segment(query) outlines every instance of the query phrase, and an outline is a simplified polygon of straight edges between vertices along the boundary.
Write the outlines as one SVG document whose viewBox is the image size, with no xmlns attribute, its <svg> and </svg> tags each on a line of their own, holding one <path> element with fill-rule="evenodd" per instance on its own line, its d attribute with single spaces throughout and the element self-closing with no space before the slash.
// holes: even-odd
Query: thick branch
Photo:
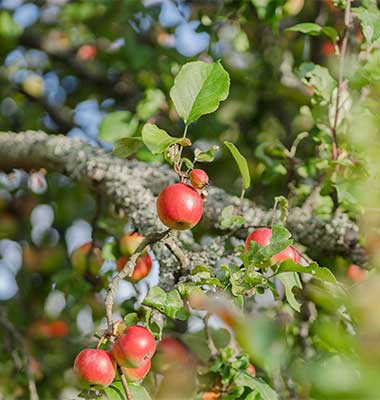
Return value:
<svg viewBox="0 0 380 400">
<path fill-rule="evenodd" d="M 9 171 L 15 168 L 21 168 L 26 170 L 44 168 L 64 174 L 75 180 L 79 180 L 94 184 L 114 203 L 125 210 L 131 222 L 145 235 L 163 231 L 164 227 L 156 216 L 155 197 L 164 186 L 176 180 L 175 174 L 165 166 L 115 158 L 101 149 L 95 148 L 76 139 L 72 139 L 59 135 L 49 136 L 42 132 L 29 131 L 22 133 L 0 133 L 0 169 Z M 287 225 L 297 241 L 310 248 L 316 253 L 344 256 L 359 264 L 366 262 L 366 255 L 359 242 L 357 225 L 344 214 L 338 213 L 327 222 L 316 217 L 306 210 L 294 208 L 289 211 Z M 247 227 L 234 235 L 241 238 L 246 236 L 248 227 L 266 225 L 270 222 L 272 213 L 255 206 L 251 200 L 244 200 L 242 205 L 237 197 L 229 195 L 222 189 L 210 187 L 208 200 L 205 204 L 204 221 L 211 229 L 220 229 L 219 222 L 222 209 L 228 205 L 233 205 L 238 210 L 242 210 L 247 222 Z M 189 231 L 179 233 L 177 238 L 186 243 L 185 247 L 193 250 L 186 252 L 190 268 L 200 263 L 215 265 L 224 254 L 223 242 L 219 237 L 204 247 L 195 243 Z M 157 243 L 153 248 L 161 264 L 165 266 L 161 275 L 164 284 L 170 285 L 170 276 L 178 270 L 178 261 L 169 251 L 163 243 Z M 164 274 L 169 270 L 171 271 L 169 275 Z"/>
</svg>

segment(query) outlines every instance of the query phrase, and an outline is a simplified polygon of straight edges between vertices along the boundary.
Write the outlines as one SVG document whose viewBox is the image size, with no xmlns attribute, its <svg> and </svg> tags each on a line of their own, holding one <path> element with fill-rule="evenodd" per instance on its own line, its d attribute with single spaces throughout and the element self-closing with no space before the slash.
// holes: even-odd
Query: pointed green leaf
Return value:
<svg viewBox="0 0 380 400">
<path fill-rule="evenodd" d="M 170 136 L 166 131 L 159 128 L 154 124 L 148 123 L 143 126 L 142 132 L 142 139 L 144 143 L 153 154 L 157 154 L 164 153 L 168 147 L 174 144 L 181 142 L 184 139 Z"/>
<path fill-rule="evenodd" d="M 280 264 L 278 271 L 279 273 L 284 272 L 295 272 L 311 274 L 314 278 L 332 283 L 336 283 L 336 279 L 332 272 L 328 268 L 324 267 L 319 267 L 317 263 L 314 262 L 307 266 L 303 266 L 295 263 L 291 260 L 287 260 Z"/>
<path fill-rule="evenodd" d="M 231 153 L 235 160 L 237 164 L 241 174 L 243 181 L 243 185 L 244 189 L 247 189 L 250 185 L 250 174 L 247 161 L 246 160 L 241 154 L 237 148 L 234 144 L 227 141 L 224 142 L 224 143 Z"/>
<path fill-rule="evenodd" d="M 185 123 L 189 124 L 203 115 L 213 112 L 218 108 L 220 102 L 226 99 L 228 95 L 230 82 L 228 73 L 223 67 L 220 62 L 212 63 L 208 63 L 200 61 L 195 61 L 184 65 L 176 77 L 170 93 L 171 98 L 178 113 Z"/>
<path fill-rule="evenodd" d="M 299 312 L 300 310 L 301 304 L 297 301 L 293 292 L 293 288 L 296 287 L 302 289 L 302 284 L 298 275 L 296 272 L 285 272 L 278 274 L 277 277 L 283 284 L 285 288 L 285 295 L 288 302 L 291 307 L 295 310 Z"/>
<path fill-rule="evenodd" d="M 140 137 L 125 137 L 127 138 L 118 139 L 114 145 L 113 154 L 118 157 L 122 158 L 126 158 L 133 154 L 138 150 L 142 143 L 142 138 Z"/>
</svg>

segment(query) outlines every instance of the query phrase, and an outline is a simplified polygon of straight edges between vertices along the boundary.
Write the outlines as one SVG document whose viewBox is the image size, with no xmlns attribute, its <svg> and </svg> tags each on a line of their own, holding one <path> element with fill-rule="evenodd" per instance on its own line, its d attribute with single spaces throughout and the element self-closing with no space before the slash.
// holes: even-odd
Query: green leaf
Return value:
<svg viewBox="0 0 380 400">
<path fill-rule="evenodd" d="M 167 299 L 167 295 L 165 291 L 158 286 L 153 286 L 149 291 L 143 302 L 143 304 L 150 306 L 159 310 L 163 312 L 165 308 L 165 304 Z"/>
<path fill-rule="evenodd" d="M 148 123 L 143 126 L 142 132 L 142 139 L 144 143 L 153 154 L 157 154 L 164 153 L 168 147 L 174 144 L 181 142 L 184 139 L 170 136 L 166 131 L 159 128 L 154 124 Z"/>
<path fill-rule="evenodd" d="M 203 115 L 213 112 L 218 108 L 220 102 L 227 98 L 229 91 L 230 80 L 227 72 L 223 67 L 220 62 L 212 63 L 208 63 L 200 61 L 196 61 L 185 64 L 181 69 L 175 79 L 174 84 L 170 92 L 171 98 L 178 113 L 187 125 L 196 120 Z"/>
<path fill-rule="evenodd" d="M 215 145 L 210 148 L 210 149 L 206 151 L 202 151 L 199 149 L 195 149 L 194 154 L 195 158 L 194 162 L 211 162 L 213 161 L 215 157 L 215 153 L 219 151 L 219 146 Z"/>
<path fill-rule="evenodd" d="M 140 119 L 144 121 L 155 115 L 165 100 L 165 96 L 161 90 L 157 89 L 148 89 L 145 94 L 145 96 L 143 100 L 138 103 L 137 108 L 137 114 Z"/>
<path fill-rule="evenodd" d="M 302 284 L 298 275 L 296 272 L 285 272 L 278 274 L 277 277 L 283 284 L 285 288 L 285 295 L 288 302 L 291 307 L 295 310 L 299 312 L 300 310 L 301 304 L 297 301 L 293 292 L 293 288 L 296 287 L 302 289 Z"/>
<path fill-rule="evenodd" d="M 124 320 L 127 325 L 130 326 L 137 324 L 138 320 L 138 314 L 133 312 L 134 313 L 129 313 L 124 316 Z"/>
<path fill-rule="evenodd" d="M 174 289 L 167 294 L 167 298 L 165 306 L 165 314 L 171 318 L 175 318 L 177 313 L 177 312 L 181 310 L 183 306 L 183 302 L 178 291 Z"/>
<path fill-rule="evenodd" d="M 300 23 L 291 27 L 286 29 L 287 31 L 298 32 L 311 35 L 316 36 L 320 34 L 322 30 L 321 26 L 315 23 L 305 22 L 307 23 Z"/>
<path fill-rule="evenodd" d="M 316 65 L 312 63 L 304 63 L 299 67 L 298 74 L 304 83 L 310 86 L 314 87 L 316 95 L 320 96 L 326 102 L 324 103 L 329 103 L 333 92 L 337 84 L 334 78 L 332 78 L 327 68 Z"/>
<path fill-rule="evenodd" d="M 217 349 L 221 349 L 224 348 L 230 344 L 231 339 L 231 335 L 229 331 L 227 329 L 223 328 L 218 328 L 220 329 L 212 329 L 211 332 L 211 336 L 214 343 Z"/>
<path fill-rule="evenodd" d="M 136 131 L 138 127 L 138 119 L 132 115 L 129 111 L 117 111 L 106 115 L 101 122 L 99 128 L 99 139 L 109 142 L 113 143 L 119 139 L 126 137 L 131 137 Z"/>
<path fill-rule="evenodd" d="M 338 38 L 339 36 L 337 32 L 333 27 L 327 26 L 323 27 L 318 24 L 314 23 L 310 23 L 308 22 L 306 23 L 300 23 L 291 27 L 286 29 L 288 31 L 299 32 L 305 34 L 307 34 L 313 36 L 317 36 L 321 33 L 325 34 L 328 37 L 335 42 Z"/>
<path fill-rule="evenodd" d="M 363 34 L 367 42 L 371 44 L 375 41 L 380 38 L 380 11 L 376 5 L 376 2 L 373 2 L 373 6 L 371 6 L 371 3 L 367 3 L 367 7 L 360 7 L 352 8 L 352 12 L 360 21 L 362 28 Z"/>
<path fill-rule="evenodd" d="M 116 381 L 110 386 L 104 389 L 104 393 L 106 394 L 108 400 L 127 400 L 124 389 L 120 381 Z M 149 394 L 146 389 L 142 386 L 135 383 L 128 383 L 132 398 L 135 400 L 152 400 Z"/>
<path fill-rule="evenodd" d="M 220 224 L 223 230 L 224 229 L 236 229 L 244 225 L 245 221 L 244 217 L 234 214 L 234 207 L 232 205 L 225 207 L 222 211 L 222 212 Z"/>
<path fill-rule="evenodd" d="M 126 158 L 135 153 L 140 147 L 142 143 L 142 138 L 140 137 L 128 137 L 117 140 L 114 145 L 113 154 L 118 157 L 122 158 Z"/>
<path fill-rule="evenodd" d="M 336 283 L 336 279 L 332 272 L 328 268 L 324 267 L 319 267 L 317 263 L 314 262 L 307 266 L 302 266 L 293 262 L 292 260 L 287 260 L 282 262 L 279 267 L 277 271 L 280 273 L 285 272 L 295 272 L 311 274 L 314 278 L 332 283 Z"/>
<path fill-rule="evenodd" d="M 260 378 L 256 378 L 252 377 L 254 388 L 259 392 L 263 400 L 279 400 L 279 398 L 277 394 L 265 381 Z"/>
<path fill-rule="evenodd" d="M 243 181 L 243 188 L 246 189 L 250 186 L 250 175 L 247 161 L 246 160 L 241 154 L 234 144 L 227 141 L 224 142 L 224 143 L 228 149 L 229 149 L 235 160 L 239 168 Z"/>
</svg>

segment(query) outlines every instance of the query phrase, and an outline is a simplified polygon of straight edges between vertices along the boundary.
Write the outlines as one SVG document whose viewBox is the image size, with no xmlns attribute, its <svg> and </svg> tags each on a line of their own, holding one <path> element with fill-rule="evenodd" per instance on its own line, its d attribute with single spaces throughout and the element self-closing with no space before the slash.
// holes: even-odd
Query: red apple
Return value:
<svg viewBox="0 0 380 400">
<path fill-rule="evenodd" d="M 207 186 L 209 182 L 209 178 L 206 172 L 200 169 L 194 169 L 190 172 L 189 176 L 192 186 L 197 189 L 202 189 L 206 186 Z"/>
<path fill-rule="evenodd" d="M 347 272 L 347 277 L 351 280 L 355 282 L 360 282 L 365 279 L 366 275 L 366 271 L 358 266 L 354 264 L 352 264 L 348 267 Z"/>
<path fill-rule="evenodd" d="M 133 254 L 140 244 L 144 239 L 144 236 L 140 235 L 139 233 L 135 232 L 136 233 L 129 234 L 125 234 L 120 240 L 120 250 L 123 255 L 129 257 Z"/>
<path fill-rule="evenodd" d="M 110 385 L 113 381 L 115 377 L 115 366 L 110 354 L 106 351 L 101 349 L 83 349 L 77 356 L 74 362 L 74 370 L 81 380 L 91 384 L 106 386 Z"/>
<path fill-rule="evenodd" d="M 202 216 L 203 210 L 203 203 L 201 197 L 195 189 L 188 185 L 180 183 L 167 186 L 164 190 L 162 190 L 157 200 L 157 210 L 160 220 L 167 226 L 172 229 L 181 230 L 189 229 L 193 227 L 198 223 Z"/>
<path fill-rule="evenodd" d="M 248 251 L 250 246 L 250 241 L 254 241 L 263 246 L 269 245 L 272 234 L 272 230 L 269 228 L 259 228 L 251 232 L 247 238 L 246 243 L 246 251 Z M 289 259 L 296 263 L 300 263 L 300 256 L 297 250 L 292 246 L 288 247 L 272 257 L 273 261 L 277 263 Z"/>
<path fill-rule="evenodd" d="M 162 373 L 172 368 L 177 368 L 180 366 L 188 365 L 190 360 L 190 356 L 188 351 L 184 345 L 176 339 L 169 337 L 164 337 L 158 345 L 156 353 L 153 360 L 154 369 Z"/>
<path fill-rule="evenodd" d="M 131 277 L 127 277 L 126 279 L 134 283 L 144 278 L 148 275 L 150 271 L 152 266 L 152 262 L 151 257 L 147 254 L 146 254 L 137 258 L 135 267 L 133 273 Z M 117 261 L 117 270 L 120 271 L 122 270 L 125 264 L 128 260 L 128 258 L 126 257 L 120 257 Z"/>
<path fill-rule="evenodd" d="M 151 333 L 146 328 L 136 325 L 127 328 L 121 336 L 117 339 L 112 348 L 112 355 L 116 361 L 120 366 L 136 368 L 140 367 L 143 363 L 145 361 L 152 358 L 156 348 L 155 340 Z"/>
<path fill-rule="evenodd" d="M 50 325 L 49 330 L 50 328 L 50 337 L 64 337 L 68 335 L 68 326 L 66 322 L 61 320 L 57 320 L 50 323 Z"/>
<path fill-rule="evenodd" d="M 95 57 L 97 53 L 97 50 L 95 46 L 87 44 L 88 45 L 83 45 L 78 49 L 77 54 L 77 58 L 84 61 L 87 60 L 91 59 Z"/>
<path fill-rule="evenodd" d="M 336 53 L 334 43 L 330 40 L 324 40 L 321 46 L 321 53 L 327 56 L 333 55 Z"/>
<path fill-rule="evenodd" d="M 126 377 L 128 381 L 133 382 L 139 381 L 145 377 L 149 371 L 151 367 L 151 361 L 152 360 L 148 359 L 142 363 L 140 367 L 136 368 L 131 368 L 121 367 L 123 373 Z"/>
</svg>

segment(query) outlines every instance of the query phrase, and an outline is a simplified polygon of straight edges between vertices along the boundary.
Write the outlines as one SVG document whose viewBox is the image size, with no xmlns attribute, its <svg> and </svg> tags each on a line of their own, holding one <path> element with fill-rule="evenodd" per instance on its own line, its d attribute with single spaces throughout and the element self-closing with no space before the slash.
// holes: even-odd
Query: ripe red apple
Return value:
<svg viewBox="0 0 380 400">
<path fill-rule="evenodd" d="M 167 186 L 164 190 L 162 190 L 157 200 L 157 210 L 160 220 L 167 226 L 172 229 L 181 230 L 189 229 L 193 227 L 198 223 L 202 216 L 203 210 L 203 203 L 201 198 L 197 191 L 188 185 L 180 183 Z"/>
<path fill-rule="evenodd" d="M 140 367 L 136 368 L 131 368 L 121 367 L 123 373 L 126 377 L 128 381 L 133 382 L 139 381 L 140 380 L 144 378 L 148 373 L 151 367 L 151 361 L 152 360 L 148 359 L 142 363 Z"/>
<path fill-rule="evenodd" d="M 248 251 L 250 246 L 250 241 L 254 241 L 263 246 L 269 245 L 272 234 L 272 230 L 269 228 L 259 228 L 251 232 L 247 238 L 246 243 L 246 251 Z M 289 259 L 296 263 L 300 263 L 300 255 L 296 249 L 292 246 L 288 247 L 272 257 L 272 260 L 277 263 Z"/>
<path fill-rule="evenodd" d="M 209 178 L 206 172 L 200 169 L 194 169 L 190 172 L 189 176 L 191 183 L 193 187 L 200 190 L 207 186 L 209 182 Z"/>
<path fill-rule="evenodd" d="M 190 356 L 188 351 L 184 345 L 176 339 L 169 337 L 164 337 L 158 345 L 156 353 L 153 359 L 153 365 L 155 370 L 162 373 L 172 368 L 177 368 L 184 365 L 188 365 L 190 360 Z"/>
<path fill-rule="evenodd" d="M 83 349 L 77 356 L 74 362 L 74 369 L 79 378 L 84 381 L 91 384 L 106 386 L 110 385 L 113 381 L 115 377 L 115 366 L 110 354 L 106 351 L 101 349 Z"/>
<path fill-rule="evenodd" d="M 127 328 L 121 336 L 117 339 L 112 348 L 112 355 L 116 361 L 120 366 L 136 368 L 140 367 L 143 363 L 145 361 L 152 358 L 156 348 L 155 340 L 151 333 L 146 328 L 136 325 Z"/>
<path fill-rule="evenodd" d="M 150 271 L 152 266 L 152 262 L 151 257 L 147 254 L 145 254 L 137 258 L 134 270 L 132 276 L 127 278 L 126 279 L 134 283 L 144 278 L 148 275 Z M 128 258 L 126 257 L 120 257 L 117 261 L 117 270 L 120 271 L 122 270 L 125 264 L 128 260 Z"/>
<path fill-rule="evenodd" d="M 97 50 L 95 46 L 87 44 L 88 45 L 83 45 L 78 49 L 77 54 L 77 58 L 84 61 L 87 60 L 91 59 L 95 57 L 97 53 Z"/>
<path fill-rule="evenodd" d="M 330 40 L 324 40 L 321 46 L 321 53 L 327 56 L 333 55 L 336 53 L 334 43 Z"/>
<path fill-rule="evenodd" d="M 358 266 L 354 264 L 352 264 L 348 267 L 347 272 L 347 277 L 351 280 L 355 282 L 360 282 L 364 280 L 366 276 L 366 271 Z"/>
<path fill-rule="evenodd" d="M 129 234 L 125 234 L 120 240 L 119 246 L 120 248 L 121 253 L 125 256 L 130 257 L 135 251 L 140 244 L 144 239 L 144 236 L 140 235 L 139 233 L 135 232 L 136 233 Z"/>
<path fill-rule="evenodd" d="M 57 320 L 50 323 L 50 325 L 49 330 L 50 328 L 50 336 L 53 337 L 64 337 L 68 335 L 68 326 L 66 322 L 61 320 Z"/>
<path fill-rule="evenodd" d="M 81 275 L 85 273 L 87 265 L 87 257 L 90 250 L 91 250 L 92 244 L 91 242 L 88 242 L 73 251 L 71 255 L 71 262 L 73 267 L 75 271 Z M 93 275 L 97 275 L 99 271 L 102 266 L 104 261 L 101 255 L 100 249 L 94 248 L 90 256 L 89 261 L 89 270 Z"/>
</svg>

